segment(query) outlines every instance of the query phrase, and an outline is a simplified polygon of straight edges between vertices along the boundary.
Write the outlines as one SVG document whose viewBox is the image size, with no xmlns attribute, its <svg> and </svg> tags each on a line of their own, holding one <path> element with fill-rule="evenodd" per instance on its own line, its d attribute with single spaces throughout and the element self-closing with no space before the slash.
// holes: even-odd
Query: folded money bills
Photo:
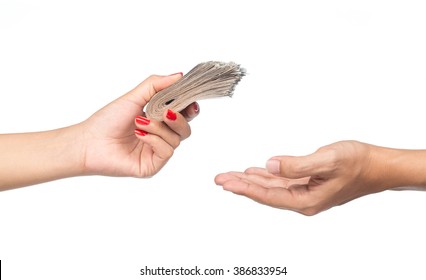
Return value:
<svg viewBox="0 0 426 280">
<path fill-rule="evenodd" d="M 246 73 L 245 69 L 233 62 L 227 63 L 215 61 L 209 61 L 197 65 L 179 80 L 177 82 L 155 94 L 148 104 L 145 112 L 147 117 L 153 119 L 162 120 L 163 112 L 168 109 L 178 112 L 184 109 L 189 105 L 198 100 L 226 96 L 232 96 L 235 87 Z"/>
</svg>

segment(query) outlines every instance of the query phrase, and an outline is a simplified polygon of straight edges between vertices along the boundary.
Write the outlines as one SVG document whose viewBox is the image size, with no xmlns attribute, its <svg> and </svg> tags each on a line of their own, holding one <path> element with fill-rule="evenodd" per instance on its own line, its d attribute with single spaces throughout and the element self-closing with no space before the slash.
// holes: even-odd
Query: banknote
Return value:
<svg viewBox="0 0 426 280">
<path fill-rule="evenodd" d="M 198 100 L 227 96 L 232 96 L 235 88 L 238 83 L 246 73 L 246 70 L 238 64 L 231 62 L 208 61 L 201 63 L 196 66 L 175 83 L 155 94 L 148 104 L 145 111 L 147 117 L 153 119 L 162 120 L 163 112 L 168 109 L 178 112 L 182 110 L 192 103 Z"/>
</svg>

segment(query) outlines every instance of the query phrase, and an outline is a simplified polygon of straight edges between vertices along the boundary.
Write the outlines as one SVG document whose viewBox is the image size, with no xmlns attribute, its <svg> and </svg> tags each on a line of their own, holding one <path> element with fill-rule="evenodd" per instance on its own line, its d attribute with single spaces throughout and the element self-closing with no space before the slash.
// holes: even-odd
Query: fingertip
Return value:
<svg viewBox="0 0 426 280">
<path fill-rule="evenodd" d="M 134 132 L 137 136 L 143 136 L 141 137 L 148 135 L 148 132 L 145 131 L 140 129 L 135 129 Z"/>
<path fill-rule="evenodd" d="M 266 163 L 266 167 L 267 171 L 275 175 L 279 175 L 281 171 L 281 161 L 277 159 L 273 158 L 270 158 Z"/>
<path fill-rule="evenodd" d="M 214 181 L 216 185 L 220 185 L 220 179 L 222 174 L 219 174 L 215 176 Z"/>
<path fill-rule="evenodd" d="M 226 178 L 230 177 L 225 173 L 221 173 L 217 175 L 216 175 L 214 179 L 214 180 L 216 184 L 216 185 L 220 185 L 224 186 L 222 185 L 227 181 L 229 180 Z"/>
<path fill-rule="evenodd" d="M 274 175 L 279 176 L 290 178 L 298 178 L 305 177 L 303 174 L 299 174 L 303 171 L 301 168 L 301 161 L 300 157 L 286 156 L 275 156 L 271 158 L 266 162 L 266 170 L 270 173 Z"/>
<path fill-rule="evenodd" d="M 182 78 L 183 77 L 183 73 L 181 72 L 177 72 L 179 73 L 175 73 L 167 76 L 165 76 L 171 80 L 171 84 L 175 83 L 176 82 Z"/>
<path fill-rule="evenodd" d="M 196 102 L 194 102 L 187 106 L 181 113 L 185 118 L 188 122 L 192 120 L 199 115 L 200 111 L 200 107 L 198 103 Z"/>
<path fill-rule="evenodd" d="M 177 118 L 177 114 L 173 111 L 169 109 L 165 112 L 165 118 L 169 119 L 167 120 L 175 121 Z"/>
<path fill-rule="evenodd" d="M 173 74 L 172 74 L 164 76 L 165 75 L 158 75 L 154 74 L 149 76 L 146 80 L 151 83 L 153 88 L 155 89 L 155 93 L 169 86 L 177 81 L 182 78 L 183 74 L 182 72 L 178 72 Z"/>
<path fill-rule="evenodd" d="M 167 76 L 178 76 L 182 77 L 183 75 L 183 73 L 181 72 L 176 72 L 178 73 L 174 73 Z"/>
<path fill-rule="evenodd" d="M 195 101 L 192 105 L 192 108 L 195 114 L 198 114 L 200 110 L 199 104 L 196 102 Z"/>
</svg>

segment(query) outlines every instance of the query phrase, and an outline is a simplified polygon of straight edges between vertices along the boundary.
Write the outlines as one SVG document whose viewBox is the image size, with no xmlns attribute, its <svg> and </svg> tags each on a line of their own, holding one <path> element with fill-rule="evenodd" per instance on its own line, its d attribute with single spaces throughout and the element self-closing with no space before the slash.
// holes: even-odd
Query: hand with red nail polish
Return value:
<svg viewBox="0 0 426 280">
<path fill-rule="evenodd" d="M 145 106 L 157 92 L 169 86 L 182 77 L 182 72 L 166 76 L 151 76 L 144 81 L 135 88 L 98 111 L 85 121 L 72 126 L 51 131 L 20 134 L 8 134 L 0 135 L 0 190 L 11 189 L 35 184 L 72 176 L 89 175 L 148 177 L 155 175 L 167 162 L 171 157 L 181 141 L 190 136 L 191 130 L 188 122 L 198 115 L 199 111 L 198 104 L 194 103 L 181 112 L 165 111 L 163 121 L 151 120 L 145 117 L 143 110 Z"/>
<path fill-rule="evenodd" d="M 89 127 L 85 135 L 90 133 L 88 145 L 85 155 L 85 165 L 88 171 L 97 174 L 119 176 L 149 177 L 155 175 L 167 162 L 173 154 L 175 149 L 179 146 L 180 142 L 190 136 L 191 130 L 187 120 L 198 113 L 190 106 L 181 113 L 165 111 L 163 121 L 151 120 L 144 115 L 143 109 L 152 97 L 159 91 L 169 86 L 182 77 L 181 72 L 167 76 L 151 76 L 131 91 L 99 111 L 83 124 Z"/>
</svg>

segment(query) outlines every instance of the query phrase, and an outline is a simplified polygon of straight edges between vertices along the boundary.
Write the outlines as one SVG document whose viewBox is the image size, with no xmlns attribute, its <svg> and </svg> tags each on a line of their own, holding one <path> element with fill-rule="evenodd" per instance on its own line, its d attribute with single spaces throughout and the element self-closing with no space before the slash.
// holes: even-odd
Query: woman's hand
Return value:
<svg viewBox="0 0 426 280">
<path fill-rule="evenodd" d="M 181 78 L 182 74 L 178 73 L 170 76 L 151 76 L 131 91 L 114 101 L 97 112 L 84 122 L 74 125 L 49 131 L 0 135 L 0 190 L 12 189 L 68 177 L 94 174 L 98 175 L 148 177 L 157 173 L 167 162 L 182 140 L 190 136 L 191 130 L 187 122 L 199 114 L 199 108 L 197 103 L 193 103 L 180 113 L 170 111 L 164 112 L 164 123 L 144 118 L 143 108 L 155 93 L 168 86 Z"/>
<path fill-rule="evenodd" d="M 190 136 L 191 132 L 188 121 L 194 118 L 199 112 L 198 103 L 193 103 L 180 113 L 167 110 L 163 116 L 163 122 L 147 119 L 142 110 L 155 93 L 169 86 L 181 78 L 182 74 L 178 73 L 170 76 L 151 76 L 134 89 L 97 112 L 82 124 L 84 128 L 84 135 L 86 143 L 85 149 L 84 166 L 87 173 L 114 176 L 150 177 L 157 173 L 167 162 L 173 154 L 174 150 L 179 146 L 180 142 Z"/>
</svg>

